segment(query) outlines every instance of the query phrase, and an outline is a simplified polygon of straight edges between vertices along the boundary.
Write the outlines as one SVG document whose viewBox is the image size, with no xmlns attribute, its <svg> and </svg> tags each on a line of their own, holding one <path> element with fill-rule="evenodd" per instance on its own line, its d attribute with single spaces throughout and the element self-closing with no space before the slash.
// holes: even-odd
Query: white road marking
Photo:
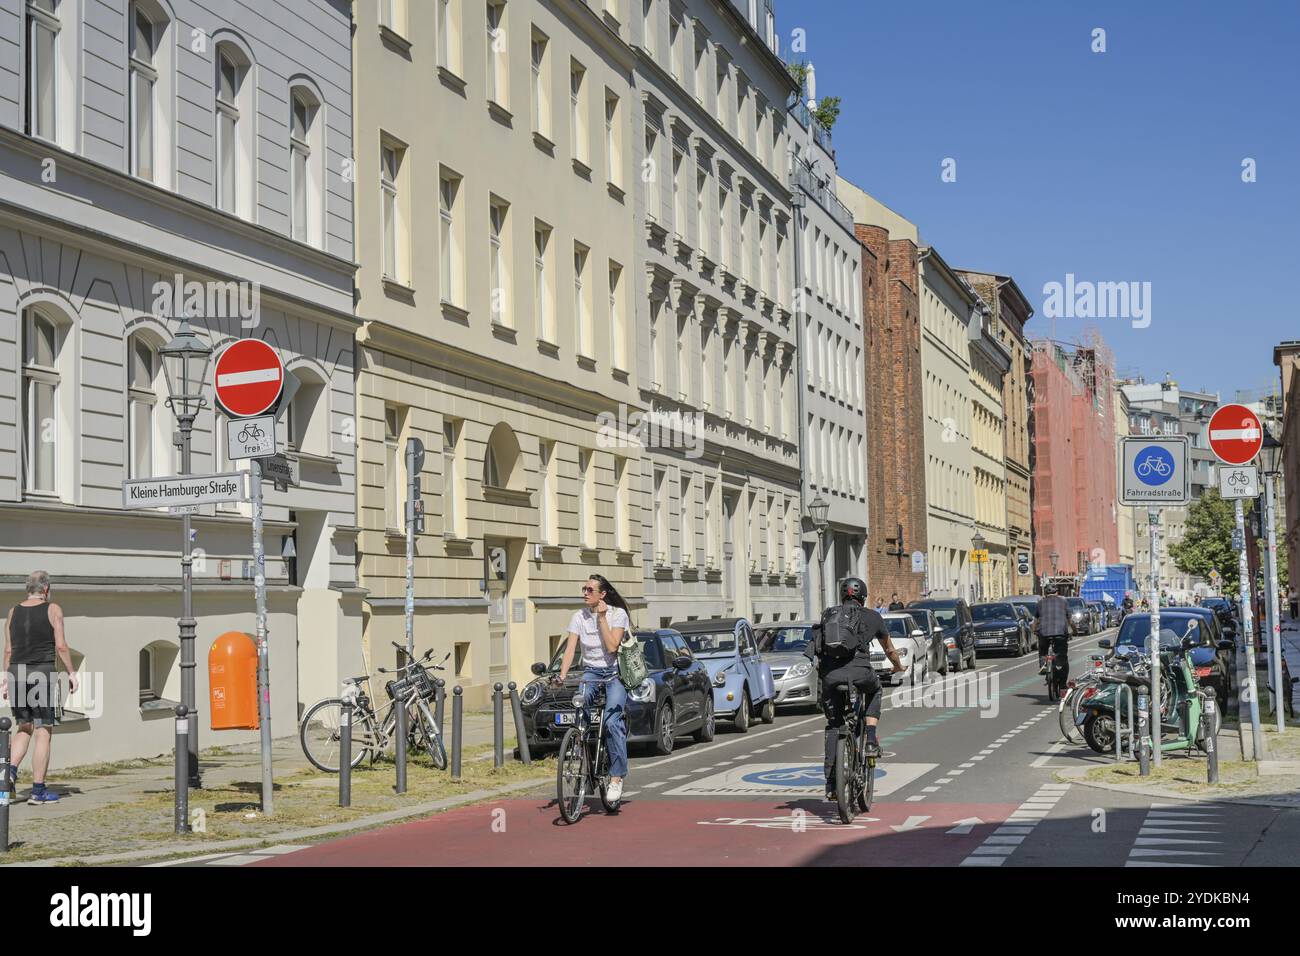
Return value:
<svg viewBox="0 0 1300 956">
<path fill-rule="evenodd" d="M 998 826 L 994 833 L 986 838 L 960 865 L 998 865 L 1017 848 L 1027 835 L 1031 833 L 1038 820 L 1047 816 L 1056 799 L 1060 798 L 1061 792 L 1048 791 L 1044 785 L 1016 809 L 1007 819 L 1003 825 Z M 990 858 L 998 860 L 995 864 L 981 862 Z M 1047 808 L 1039 810 L 1044 804 L 1048 804 Z M 1066 785 L 1052 785 L 1058 787 L 1070 787 Z"/>
</svg>

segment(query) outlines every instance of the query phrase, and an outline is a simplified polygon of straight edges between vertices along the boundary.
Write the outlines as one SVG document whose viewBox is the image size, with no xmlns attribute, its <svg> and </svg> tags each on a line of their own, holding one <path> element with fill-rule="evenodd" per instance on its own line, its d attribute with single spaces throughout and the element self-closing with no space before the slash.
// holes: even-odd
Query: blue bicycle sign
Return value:
<svg viewBox="0 0 1300 956">
<path fill-rule="evenodd" d="M 1175 465 L 1173 455 L 1167 450 L 1158 446 L 1150 446 L 1140 451 L 1134 459 L 1134 472 L 1141 482 L 1149 486 L 1159 486 L 1165 484 L 1174 473 Z"/>
</svg>

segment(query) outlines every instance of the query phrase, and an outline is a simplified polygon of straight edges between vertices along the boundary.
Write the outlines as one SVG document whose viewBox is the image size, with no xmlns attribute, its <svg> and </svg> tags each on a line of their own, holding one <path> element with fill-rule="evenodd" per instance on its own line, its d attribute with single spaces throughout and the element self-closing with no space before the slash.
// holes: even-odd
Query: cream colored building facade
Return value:
<svg viewBox="0 0 1300 956">
<path fill-rule="evenodd" d="M 1007 346 L 1001 341 L 991 309 L 981 299 L 968 327 L 971 361 L 971 442 L 973 466 L 976 527 L 987 543 L 988 561 L 976 574 L 977 591 L 983 601 L 1010 594 L 1010 555 L 1007 523 L 1006 419 L 1004 400 L 1004 380 L 1010 369 L 1011 355 Z"/>
<path fill-rule="evenodd" d="M 406 439 L 418 437 L 427 449 L 421 476 L 427 522 L 415 545 L 415 647 L 451 655 L 444 678 L 463 687 L 470 706 L 485 704 L 494 681 L 528 681 L 532 662 L 549 659 L 565 632 L 588 573 L 605 574 L 642 618 L 641 510 L 645 478 L 640 446 L 620 440 L 618 423 L 639 409 L 640 348 L 634 335 L 644 273 L 636 242 L 634 144 L 640 108 L 634 88 L 627 5 L 394 1 L 393 5 L 357 4 L 354 36 L 359 348 L 358 391 L 360 580 L 367 589 L 365 632 L 371 667 L 393 662 L 392 641 L 404 643 L 405 546 L 403 513 Z"/>
<path fill-rule="evenodd" d="M 920 253 L 920 300 L 926 469 L 928 560 L 928 587 L 930 596 L 974 599 L 978 571 L 969 559 L 977 512 L 974 454 L 972 447 L 974 416 L 969 328 L 981 303 L 971 288 L 947 264 L 932 246 Z"/>
</svg>

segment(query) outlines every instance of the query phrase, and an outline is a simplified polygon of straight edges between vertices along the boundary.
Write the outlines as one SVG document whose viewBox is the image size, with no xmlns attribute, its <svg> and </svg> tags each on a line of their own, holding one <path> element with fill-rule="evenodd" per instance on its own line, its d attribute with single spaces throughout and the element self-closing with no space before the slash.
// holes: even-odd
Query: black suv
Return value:
<svg viewBox="0 0 1300 956">
<path fill-rule="evenodd" d="M 906 607 L 932 610 L 942 628 L 949 655 L 950 663 L 956 671 L 960 671 L 967 667 L 974 668 L 977 662 L 974 624 L 970 609 L 964 599 L 930 599 L 912 602 Z"/>
</svg>

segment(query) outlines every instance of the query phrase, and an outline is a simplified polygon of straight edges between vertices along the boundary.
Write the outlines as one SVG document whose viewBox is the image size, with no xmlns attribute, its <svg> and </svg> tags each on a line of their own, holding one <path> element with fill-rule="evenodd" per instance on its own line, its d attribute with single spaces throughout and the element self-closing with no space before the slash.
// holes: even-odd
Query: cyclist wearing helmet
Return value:
<svg viewBox="0 0 1300 956">
<path fill-rule="evenodd" d="M 835 800 L 833 777 L 837 738 L 845 716 L 846 702 L 836 688 L 840 685 L 853 683 L 863 695 L 866 706 L 866 731 L 868 753 L 878 757 L 877 727 L 881 711 L 881 685 L 870 660 L 870 644 L 873 639 L 878 640 L 891 662 L 896 673 L 904 669 L 880 614 L 866 606 L 866 585 L 861 579 L 850 577 L 841 582 L 839 593 L 841 604 L 825 609 L 804 654 L 817 663 L 827 721 L 824 736 L 824 766 L 827 801 Z"/>
<path fill-rule="evenodd" d="M 1039 606 L 1039 647 L 1040 675 L 1046 674 L 1046 655 L 1050 646 L 1055 655 L 1055 667 L 1058 672 L 1060 681 L 1063 685 L 1068 675 L 1069 608 L 1064 598 L 1060 596 L 1054 583 L 1048 583 L 1044 588 L 1044 595 Z"/>
</svg>

